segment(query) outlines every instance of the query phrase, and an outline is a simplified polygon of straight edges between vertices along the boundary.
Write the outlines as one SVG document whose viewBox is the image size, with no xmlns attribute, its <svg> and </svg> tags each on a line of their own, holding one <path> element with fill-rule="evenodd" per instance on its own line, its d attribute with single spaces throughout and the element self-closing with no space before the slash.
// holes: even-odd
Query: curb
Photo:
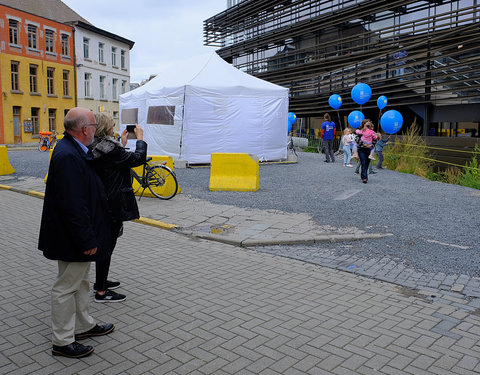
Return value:
<svg viewBox="0 0 480 375">
<path fill-rule="evenodd" d="M 167 230 L 173 230 L 179 227 L 173 224 L 170 224 L 155 220 L 142 217 L 139 219 L 135 219 L 134 222 L 159 228 Z M 7 190 L 41 199 L 44 199 L 44 193 L 36 191 L 31 190 L 27 190 L 16 188 L 11 186 L 5 185 L 0 184 L 0 189 Z"/>
<path fill-rule="evenodd" d="M 314 236 L 299 236 L 294 238 L 282 239 L 276 239 L 272 238 L 268 239 L 262 239 L 248 238 L 237 236 L 223 237 L 220 235 L 210 233 L 192 232 L 189 231 L 185 232 L 179 231 L 179 232 L 193 237 L 205 239 L 242 247 L 266 246 L 285 245 L 290 245 L 324 243 L 349 242 L 367 239 L 378 239 L 386 237 L 393 236 L 393 234 L 389 233 L 347 234 L 329 234 Z"/>
<path fill-rule="evenodd" d="M 313 236 L 298 236 L 294 238 L 276 239 L 259 239 L 236 236 L 224 237 L 220 235 L 216 234 L 187 231 L 182 230 L 178 225 L 166 223 L 157 220 L 141 217 L 132 221 L 137 223 L 162 229 L 172 231 L 177 230 L 178 233 L 190 236 L 241 247 L 267 246 L 305 244 L 325 243 L 348 242 L 367 239 L 377 239 L 394 235 L 390 233 L 346 234 L 329 234 Z M 31 190 L 26 190 L 0 184 L 0 189 L 7 190 L 41 199 L 45 198 L 43 193 Z"/>
<path fill-rule="evenodd" d="M 132 220 L 137 223 L 155 227 L 162 229 L 169 230 L 173 230 L 179 227 L 177 225 L 165 223 L 160 221 L 143 217 L 141 217 L 138 219 Z"/>
</svg>

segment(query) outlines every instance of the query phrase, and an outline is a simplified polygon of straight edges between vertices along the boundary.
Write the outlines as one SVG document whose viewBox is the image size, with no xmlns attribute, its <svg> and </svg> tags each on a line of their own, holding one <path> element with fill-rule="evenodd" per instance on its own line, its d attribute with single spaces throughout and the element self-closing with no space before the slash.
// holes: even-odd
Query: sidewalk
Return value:
<svg viewBox="0 0 480 375">
<path fill-rule="evenodd" d="M 117 304 L 92 304 L 92 315 L 102 322 L 115 322 L 116 330 L 111 335 L 85 341 L 95 346 L 95 354 L 81 361 L 51 356 L 49 292 L 56 273 L 56 263 L 46 260 L 36 248 L 43 200 L 6 190 L 0 190 L 1 228 L 0 241 L 3 245 L 1 268 L 2 289 L 0 345 L 0 374 L 47 374 L 60 373 L 93 374 L 403 374 L 474 374 L 480 372 L 479 355 L 480 318 L 476 311 L 470 312 L 442 301 L 430 301 L 425 295 L 387 283 L 375 281 L 355 275 L 209 240 L 194 238 L 136 223 L 126 223 L 124 236 L 120 238 L 112 263 L 112 278 L 122 281 L 121 292 L 127 294 L 127 301 Z"/>
<path fill-rule="evenodd" d="M 289 213 L 273 210 L 248 209 L 210 203 L 203 200 L 191 198 L 182 194 L 179 194 L 170 200 L 159 200 L 155 198 L 142 197 L 139 202 L 140 213 L 145 218 L 160 222 L 155 224 L 163 228 L 172 227 L 177 231 L 194 237 L 203 238 L 239 246 L 254 246 L 300 244 L 309 244 L 317 242 L 332 242 L 379 238 L 392 235 L 388 233 L 366 233 L 354 227 L 338 228 L 317 225 L 311 215 L 304 213 Z M 26 193 L 33 191 L 43 193 L 45 188 L 43 179 L 22 177 L 17 180 L 13 177 L 1 176 L 0 181 L 1 185 L 13 187 L 16 191 Z"/>
</svg>

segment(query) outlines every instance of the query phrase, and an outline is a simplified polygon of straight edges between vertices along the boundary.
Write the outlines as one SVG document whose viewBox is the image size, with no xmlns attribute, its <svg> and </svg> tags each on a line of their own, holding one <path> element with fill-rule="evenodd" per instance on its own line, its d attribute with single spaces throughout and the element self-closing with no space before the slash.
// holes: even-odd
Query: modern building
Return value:
<svg viewBox="0 0 480 375">
<path fill-rule="evenodd" d="M 387 109 L 397 109 L 402 113 L 406 127 L 416 120 L 424 135 L 479 136 L 480 126 L 480 0 L 435 1 L 387 0 L 246 0 L 228 2 L 226 10 L 204 21 L 204 45 L 220 47 L 216 52 L 227 61 L 248 73 L 290 89 L 290 110 L 296 113 L 308 131 L 319 126 L 321 114 L 332 111 L 327 102 L 332 93 L 343 97 L 343 104 L 338 113 L 344 120 L 350 111 L 360 109 L 350 96 L 351 88 L 358 82 L 367 83 L 373 90 L 372 99 L 361 108 L 366 116 L 376 120 L 380 114 L 375 99 L 384 94 L 388 99 Z"/>
<path fill-rule="evenodd" d="M 63 121 L 66 111 L 75 105 L 74 67 L 73 48 L 73 28 L 68 25 L 0 4 L 0 83 L 2 93 L 0 97 L 0 144 L 27 143 L 34 141 L 39 138 L 39 131 L 63 131 Z"/>
<path fill-rule="evenodd" d="M 77 81 L 77 90 L 78 106 L 86 107 L 95 112 L 106 112 L 112 115 L 118 128 L 119 114 L 119 95 L 130 90 L 130 50 L 133 46 L 134 42 L 96 27 L 82 21 L 77 21 L 72 23 L 75 28 L 75 57 Z"/>
</svg>

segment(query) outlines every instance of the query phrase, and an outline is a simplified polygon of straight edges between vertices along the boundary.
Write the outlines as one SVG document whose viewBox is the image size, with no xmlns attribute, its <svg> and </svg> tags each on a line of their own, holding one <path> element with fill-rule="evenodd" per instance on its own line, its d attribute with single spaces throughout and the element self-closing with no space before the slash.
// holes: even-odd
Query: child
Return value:
<svg viewBox="0 0 480 375">
<path fill-rule="evenodd" d="M 376 133 L 373 130 L 373 125 L 374 124 L 369 121 L 368 121 L 362 130 L 357 129 L 355 134 L 361 135 L 361 140 L 363 144 L 363 147 L 370 148 L 372 149 L 368 158 L 372 160 L 375 160 L 374 155 L 375 149 L 374 145 L 374 141 L 378 138 Z"/>
<path fill-rule="evenodd" d="M 377 153 L 378 157 L 378 160 L 376 168 L 379 169 L 383 169 L 382 164 L 384 159 L 383 156 L 383 149 L 387 144 L 390 138 L 390 136 L 381 138 L 383 137 L 380 133 L 376 133 L 379 140 L 376 144 L 375 149 Z"/>
<path fill-rule="evenodd" d="M 343 146 L 344 158 L 344 167 L 353 167 L 350 163 L 351 159 L 351 151 L 350 144 L 353 142 L 351 137 L 352 131 L 350 128 L 346 128 L 342 137 Z"/>
</svg>

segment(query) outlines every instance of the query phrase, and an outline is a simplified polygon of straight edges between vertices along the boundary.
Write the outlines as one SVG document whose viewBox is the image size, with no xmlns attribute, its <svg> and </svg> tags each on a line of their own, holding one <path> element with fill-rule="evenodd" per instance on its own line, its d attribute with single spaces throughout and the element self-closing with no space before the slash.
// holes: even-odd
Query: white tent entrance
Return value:
<svg viewBox="0 0 480 375">
<path fill-rule="evenodd" d="M 144 129 L 144 138 L 148 145 L 148 153 L 152 155 L 170 155 L 176 160 L 184 160 L 191 164 L 210 163 L 210 154 L 215 152 L 248 153 L 256 155 L 260 161 L 281 160 L 286 158 L 288 122 L 288 89 L 270 83 L 244 73 L 224 61 L 215 53 L 180 62 L 173 68 L 159 74 L 147 84 L 120 96 L 120 129 L 123 130 L 126 125 L 138 122 Z"/>
</svg>

